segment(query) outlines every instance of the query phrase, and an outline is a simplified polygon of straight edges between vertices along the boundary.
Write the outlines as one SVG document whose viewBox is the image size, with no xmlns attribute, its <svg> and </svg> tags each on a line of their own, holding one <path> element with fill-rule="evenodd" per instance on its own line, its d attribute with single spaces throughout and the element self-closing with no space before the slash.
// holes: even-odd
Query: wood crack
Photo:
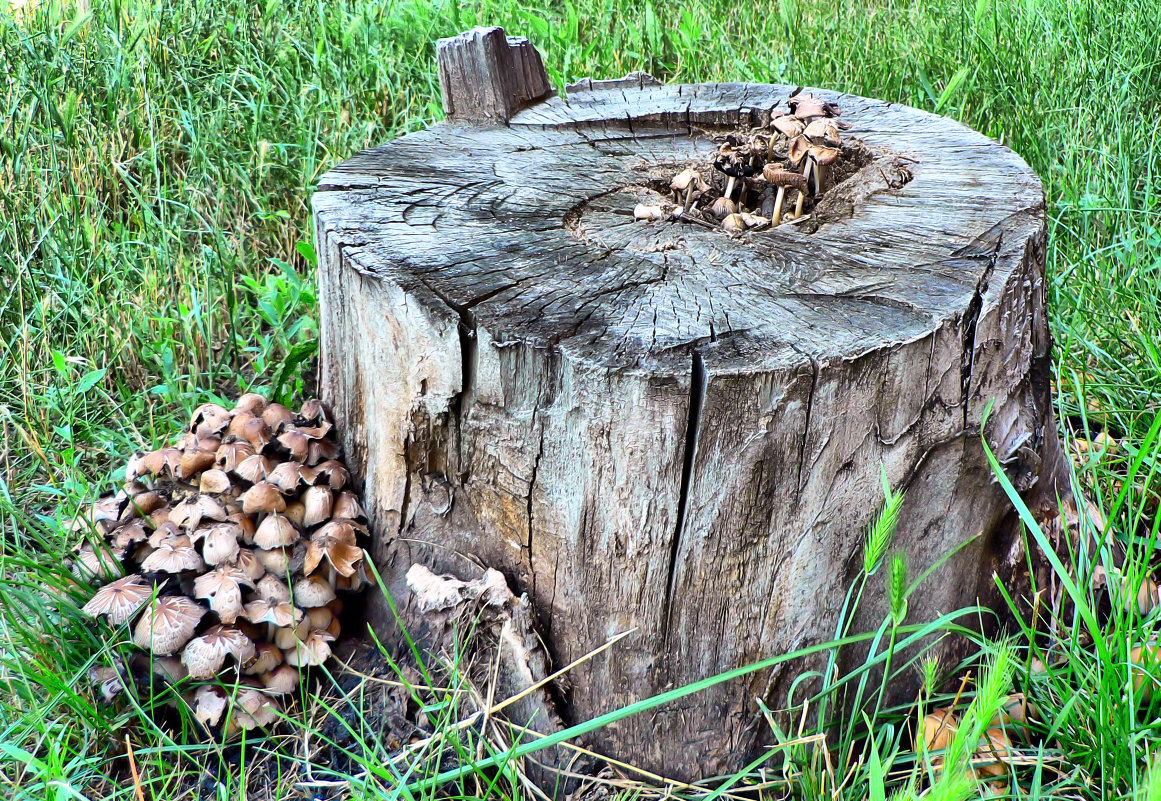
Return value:
<svg viewBox="0 0 1161 801">
<path fill-rule="evenodd" d="M 692 361 L 689 400 L 689 413 L 684 445 L 680 491 L 674 533 L 672 537 L 665 597 L 663 605 L 663 641 L 668 642 L 670 635 L 670 621 L 676 588 L 677 566 L 693 474 L 695 459 L 706 395 L 707 373 L 701 352 L 695 349 L 692 353 Z"/>
</svg>

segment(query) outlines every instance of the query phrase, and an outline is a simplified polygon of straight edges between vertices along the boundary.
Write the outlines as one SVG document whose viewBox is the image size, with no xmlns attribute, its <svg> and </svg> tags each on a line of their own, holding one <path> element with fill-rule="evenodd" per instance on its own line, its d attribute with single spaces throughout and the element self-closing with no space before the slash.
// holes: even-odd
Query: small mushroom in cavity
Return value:
<svg viewBox="0 0 1161 801">
<path fill-rule="evenodd" d="M 663 209 L 660 205 L 638 204 L 634 207 L 634 218 L 638 221 L 660 221 L 665 219 L 665 214 Z"/>
<path fill-rule="evenodd" d="M 780 224 L 786 189 L 791 188 L 797 189 L 801 196 L 807 189 L 807 179 L 795 172 L 783 169 L 778 164 L 767 164 L 763 171 L 763 175 L 770 185 L 777 188 L 777 193 L 771 215 L 771 225 L 776 227 Z"/>
<path fill-rule="evenodd" d="M 730 233 L 740 233 L 745 231 L 747 227 L 746 223 L 741 214 L 734 213 L 727 216 L 722 220 L 721 225 L 722 229 Z"/>
<path fill-rule="evenodd" d="M 670 185 L 671 190 L 674 194 L 674 200 L 681 205 L 681 210 L 683 214 L 688 212 L 691 207 L 693 200 L 708 188 L 698 172 L 691 168 L 687 168 L 675 176 Z"/>
<path fill-rule="evenodd" d="M 735 213 L 737 209 L 736 204 L 729 198 L 725 196 L 721 196 L 716 200 L 711 208 L 711 214 L 720 221 Z"/>
</svg>

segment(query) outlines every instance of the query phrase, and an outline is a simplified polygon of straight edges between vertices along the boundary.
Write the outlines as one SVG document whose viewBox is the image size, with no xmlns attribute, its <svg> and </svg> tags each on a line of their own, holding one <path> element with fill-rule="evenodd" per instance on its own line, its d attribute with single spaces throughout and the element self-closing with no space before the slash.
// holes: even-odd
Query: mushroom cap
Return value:
<svg viewBox="0 0 1161 801">
<path fill-rule="evenodd" d="M 333 494 L 330 486 L 318 485 L 309 487 L 302 495 L 302 501 L 304 508 L 303 525 L 309 528 L 320 524 L 329 519 L 333 505 Z"/>
<path fill-rule="evenodd" d="M 148 540 L 148 534 L 146 530 L 145 525 L 141 520 L 132 520 L 115 529 L 110 539 L 110 544 L 115 548 L 125 548 L 133 544 L 140 542 L 144 542 Z"/>
<path fill-rule="evenodd" d="M 239 511 L 229 515 L 228 520 L 238 526 L 241 530 L 241 539 L 248 544 L 253 544 L 253 537 L 256 531 L 256 526 L 253 519 Z"/>
<path fill-rule="evenodd" d="M 326 629 L 330 624 L 333 619 L 333 614 L 327 606 L 317 607 L 306 609 L 306 615 L 312 629 Z"/>
<path fill-rule="evenodd" d="M 234 407 L 233 411 L 235 415 L 242 413 L 248 413 L 252 415 L 260 415 L 266 407 L 267 403 L 266 399 L 261 395 L 256 393 L 246 393 L 239 397 Z"/>
<path fill-rule="evenodd" d="M 801 192 L 807 191 L 807 180 L 799 173 L 785 169 L 774 163 L 768 163 L 763 170 L 763 176 L 771 185 L 796 189 Z"/>
<path fill-rule="evenodd" d="M 245 605 L 245 612 L 247 619 L 254 623 L 271 623 L 278 627 L 283 628 L 293 626 L 302 620 L 304 615 L 303 611 L 288 602 L 282 602 L 275 599 L 267 599 L 261 598 Z"/>
<path fill-rule="evenodd" d="M 154 531 L 147 539 L 148 544 L 154 548 L 158 547 L 161 543 L 174 540 L 180 541 L 189 544 L 192 540 L 192 538 L 181 533 L 180 529 L 172 522 L 167 520 L 157 525 Z"/>
<path fill-rule="evenodd" d="M 220 405 L 209 403 L 205 403 L 198 407 L 193 413 L 189 430 L 200 437 L 211 436 L 221 433 L 228 426 L 231 416 L 230 412 Z"/>
<path fill-rule="evenodd" d="M 250 687 L 246 687 L 239 690 L 232 713 L 233 722 L 240 728 L 244 730 L 269 726 L 277 720 L 276 704 L 263 691 Z"/>
<path fill-rule="evenodd" d="M 160 572 L 173 574 L 191 570 L 201 570 L 205 568 L 205 564 L 191 543 L 188 537 L 170 537 L 156 545 L 156 549 L 145 558 L 141 565 L 142 570 L 149 573 Z"/>
<path fill-rule="evenodd" d="M 283 660 L 282 650 L 274 643 L 265 641 L 256 644 L 256 655 L 254 660 L 243 668 L 243 673 L 249 675 L 256 675 L 270 672 L 282 664 Z"/>
<path fill-rule="evenodd" d="M 812 145 L 803 134 L 791 140 L 788 150 L 788 159 L 793 166 L 798 166 L 809 151 Z"/>
<path fill-rule="evenodd" d="M 729 198 L 723 196 L 716 199 L 711 209 L 711 214 L 717 219 L 722 220 L 736 212 L 736 204 Z"/>
<path fill-rule="evenodd" d="M 300 679 L 300 671 L 295 667 L 288 665 L 281 665 L 273 670 L 262 673 L 261 678 L 267 693 L 271 695 L 281 695 L 290 693 L 297 687 Z"/>
<path fill-rule="evenodd" d="M 357 565 L 364 557 L 364 551 L 354 543 L 320 531 L 310 541 L 304 560 L 303 570 L 309 575 L 314 572 L 325 557 L 339 574 L 349 577 L 354 574 Z"/>
<path fill-rule="evenodd" d="M 251 417 L 251 419 L 245 420 L 241 426 L 241 430 L 242 438 L 258 451 L 264 449 L 271 439 L 271 430 L 267 423 L 260 417 Z"/>
<path fill-rule="evenodd" d="M 349 471 L 343 463 L 336 460 L 329 460 L 318 465 L 314 470 L 313 483 L 324 483 L 337 492 L 345 487 L 349 480 Z"/>
<path fill-rule="evenodd" d="M 255 549 L 254 554 L 268 573 L 281 578 L 286 576 L 289 568 L 291 554 L 287 549 L 281 548 L 273 549 Z"/>
<path fill-rule="evenodd" d="M 297 501 L 288 502 L 284 515 L 296 526 L 303 527 L 306 513 L 306 508 L 301 501 Z"/>
<path fill-rule="evenodd" d="M 194 693 L 193 705 L 195 718 L 205 726 L 213 726 L 218 724 L 227 706 L 228 698 L 224 690 L 214 685 L 203 685 Z"/>
<path fill-rule="evenodd" d="M 228 564 L 221 564 L 211 571 L 197 577 L 194 582 L 194 593 L 196 598 L 207 599 L 211 610 L 215 612 L 224 623 L 234 623 L 237 617 L 243 611 L 242 586 L 254 587 L 252 580 L 245 572 L 236 566 Z"/>
<path fill-rule="evenodd" d="M 779 112 L 778 116 L 772 117 L 770 125 L 790 140 L 802 134 L 805 127 L 804 123 L 796 117 Z"/>
<path fill-rule="evenodd" d="M 253 551 L 247 548 L 240 548 L 234 563 L 252 581 L 256 581 L 263 577 L 265 573 L 265 569 Z"/>
<path fill-rule="evenodd" d="M 828 166 L 834 163 L 840 157 L 840 151 L 835 148 L 812 144 L 809 149 L 809 154 L 820 166 Z"/>
<path fill-rule="evenodd" d="M 177 474 L 180 478 L 188 479 L 213 466 L 216 456 L 216 448 L 212 451 L 207 451 L 192 449 L 184 451 L 178 463 Z"/>
<path fill-rule="evenodd" d="M 166 502 L 164 497 L 159 492 L 146 490 L 130 497 L 120 519 L 124 520 L 147 516 L 157 509 L 163 507 Z"/>
<path fill-rule="evenodd" d="M 799 119 L 808 119 L 816 117 L 835 117 L 841 115 L 841 109 L 836 105 L 808 93 L 800 92 L 790 97 L 787 102 L 790 111 Z"/>
<path fill-rule="evenodd" d="M 281 404 L 275 403 L 269 403 L 263 411 L 261 417 L 267 424 L 271 430 L 277 432 L 283 425 L 291 423 L 294 419 L 294 415 L 288 408 Z"/>
<path fill-rule="evenodd" d="M 300 409 L 299 416 L 303 423 L 308 425 L 312 424 L 316 424 L 324 422 L 328 423 L 332 422 L 330 412 L 324 403 L 316 398 L 305 401 Z"/>
<path fill-rule="evenodd" d="M 684 192 L 692 185 L 696 189 L 701 175 L 695 170 L 691 168 L 686 168 L 677 174 L 672 180 L 670 185 L 670 189 L 675 192 Z"/>
<path fill-rule="evenodd" d="M 287 665 L 300 666 L 315 666 L 323 664 L 331 654 L 329 643 L 334 640 L 334 636 L 327 631 L 313 630 L 305 638 L 297 641 L 293 647 L 287 648 L 284 652 L 284 658 Z"/>
<path fill-rule="evenodd" d="M 745 231 L 747 227 L 745 220 L 740 214 L 734 213 L 725 217 L 721 222 L 722 229 L 732 233 L 736 233 Z"/>
<path fill-rule="evenodd" d="M 284 430 L 277 438 L 278 443 L 289 452 L 291 459 L 300 462 L 306 462 L 309 452 L 310 438 L 295 428 L 291 427 Z"/>
<path fill-rule="evenodd" d="M 268 550 L 291 545 L 298 541 L 300 535 L 296 527 L 286 516 L 276 513 L 272 513 L 267 515 L 257 529 L 254 536 L 254 543 L 259 549 Z"/>
<path fill-rule="evenodd" d="M 232 656 L 240 663 L 247 663 L 256 656 L 254 642 L 237 628 L 226 625 L 218 625 L 207 630 L 204 634 L 189 641 L 186 645 L 182 655 L 182 663 L 187 667 L 190 677 L 196 679 L 206 679 L 215 675 L 221 668 L 227 656 Z"/>
<path fill-rule="evenodd" d="M 293 598 L 296 605 L 300 607 L 308 608 L 324 606 L 336 597 L 334 589 L 326 579 L 318 576 L 307 576 L 295 582 L 293 588 Z"/>
<path fill-rule="evenodd" d="M 286 501 L 276 486 L 264 481 L 256 483 L 242 495 L 242 509 L 244 514 L 266 514 L 285 511 Z"/>
<path fill-rule="evenodd" d="M 203 493 L 213 493 L 218 494 L 227 492 L 231 487 L 231 482 L 227 473 L 223 470 L 215 468 L 205 470 L 199 478 L 199 491 Z"/>
<path fill-rule="evenodd" d="M 206 611 L 203 607 L 188 597 L 176 595 L 158 598 L 148 607 L 137 623 L 134 629 L 134 641 L 140 647 L 150 649 L 155 655 L 168 656 L 173 654 L 190 639 L 198 623 Z"/>
<path fill-rule="evenodd" d="M 267 574 L 259 580 L 256 587 L 256 591 L 261 598 L 269 600 L 274 600 L 281 603 L 289 603 L 291 599 L 291 590 L 285 578 L 280 578 L 272 574 Z"/>
<path fill-rule="evenodd" d="M 237 467 L 241 462 L 255 454 L 254 448 L 247 443 L 239 442 L 232 442 L 221 445 L 215 453 L 215 464 L 217 468 L 229 472 L 235 472 Z"/>
<path fill-rule="evenodd" d="M 282 492 L 290 494 L 296 492 L 301 485 L 309 483 L 308 479 L 304 476 L 304 471 L 309 471 L 308 475 L 313 479 L 314 475 L 313 469 L 295 461 L 286 461 L 278 464 L 267 474 L 266 480 L 279 488 Z"/>
<path fill-rule="evenodd" d="M 308 456 L 306 461 L 308 465 L 314 466 L 327 461 L 335 460 L 340 453 L 340 449 L 337 443 L 330 439 L 313 439 L 309 441 L 308 450 Z"/>
<path fill-rule="evenodd" d="M 335 499 L 332 508 L 332 517 L 336 520 L 354 520 L 365 519 L 365 515 L 360 505 L 357 497 L 353 492 L 347 491 L 341 491 Z"/>
<path fill-rule="evenodd" d="M 819 118 L 810 122 L 802 132 L 814 143 L 831 147 L 838 147 L 841 143 L 841 137 L 837 123 L 833 119 Z"/>
<path fill-rule="evenodd" d="M 149 600 L 153 593 L 152 587 L 136 575 L 130 575 L 102 586 L 81 610 L 92 618 L 104 614 L 113 625 L 119 625 L 127 621 Z"/>
<path fill-rule="evenodd" d="M 237 527 L 230 523 L 224 523 L 213 527 L 206 535 L 202 551 L 203 558 L 208 565 L 215 565 L 234 562 L 239 554 L 240 548 L 237 537 L 241 532 Z"/>
<path fill-rule="evenodd" d="M 235 466 L 233 472 L 243 479 L 256 485 L 268 476 L 273 467 L 270 461 L 263 455 L 256 453 L 245 458 Z"/>
<path fill-rule="evenodd" d="M 169 519 L 178 526 L 190 531 L 196 529 L 200 524 L 203 518 L 218 521 L 224 521 L 227 517 L 227 511 L 220 501 L 210 495 L 198 494 L 180 502 L 171 509 Z"/>
</svg>

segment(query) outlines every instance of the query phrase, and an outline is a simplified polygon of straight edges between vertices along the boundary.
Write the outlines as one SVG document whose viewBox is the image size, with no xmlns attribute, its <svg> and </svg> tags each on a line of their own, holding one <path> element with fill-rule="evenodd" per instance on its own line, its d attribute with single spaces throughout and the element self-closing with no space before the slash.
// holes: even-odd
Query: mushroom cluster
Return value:
<svg viewBox="0 0 1161 801">
<path fill-rule="evenodd" d="M 240 690 L 231 698 L 218 683 L 199 686 L 186 699 L 206 726 L 218 726 L 233 700 L 227 723 L 232 731 L 268 725 L 276 719 L 277 697 L 294 691 L 303 669 L 323 663 L 330 655 L 330 643 L 340 634 L 341 592 L 358 592 L 367 582 L 361 540 L 367 536 L 366 520 L 335 441 L 330 415 L 319 400 L 307 401 L 297 414 L 256 394 L 246 394 L 229 410 L 213 403 L 199 406 L 178 444 L 129 458 L 125 485 L 118 493 L 98 500 L 72 527 L 96 531 L 100 536 L 77 546 L 71 568 L 77 578 L 102 585 L 82 609 L 92 617 L 105 616 L 112 625 L 131 624 L 134 644 L 152 652 L 153 661 L 166 680 L 208 680 L 230 670 Z"/>
<path fill-rule="evenodd" d="M 639 221 L 682 220 L 721 228 L 730 233 L 779 225 L 784 219 L 798 219 L 831 184 L 832 167 L 843 157 L 841 131 L 850 127 L 837 119 L 841 113 L 838 105 L 799 91 L 787 100 L 788 111 L 774 109 L 767 127 L 744 134 L 730 133 L 721 140 L 711 164 L 683 168 L 671 181 L 672 204 L 637 204 L 633 217 Z"/>
</svg>

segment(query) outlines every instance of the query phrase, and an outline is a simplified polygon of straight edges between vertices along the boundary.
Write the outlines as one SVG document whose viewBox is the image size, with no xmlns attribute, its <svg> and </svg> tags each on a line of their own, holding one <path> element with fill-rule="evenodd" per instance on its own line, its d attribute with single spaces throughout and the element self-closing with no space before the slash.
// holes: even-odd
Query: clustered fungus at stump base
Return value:
<svg viewBox="0 0 1161 801">
<path fill-rule="evenodd" d="M 360 541 L 366 538 L 365 517 L 334 438 L 331 417 L 320 401 L 307 401 L 298 413 L 253 394 L 242 396 L 231 411 L 211 403 L 199 407 L 177 445 L 130 458 L 124 486 L 114 495 L 100 500 L 71 526 L 94 533 L 77 547 L 71 568 L 78 579 L 102 584 L 82 610 L 92 617 L 104 616 L 111 625 L 132 624 L 133 643 L 153 653 L 153 672 L 160 668 L 167 683 L 239 677 L 241 690 L 234 700 L 222 686 L 181 684 L 195 717 L 208 727 L 222 724 L 230 707 L 228 733 L 272 724 L 277 718 L 279 699 L 297 686 L 301 669 L 325 662 L 340 631 L 341 593 L 358 593 L 368 583 Z M 121 678 L 117 669 L 98 669 L 93 676 L 107 701 L 116 696 Z"/>
</svg>

